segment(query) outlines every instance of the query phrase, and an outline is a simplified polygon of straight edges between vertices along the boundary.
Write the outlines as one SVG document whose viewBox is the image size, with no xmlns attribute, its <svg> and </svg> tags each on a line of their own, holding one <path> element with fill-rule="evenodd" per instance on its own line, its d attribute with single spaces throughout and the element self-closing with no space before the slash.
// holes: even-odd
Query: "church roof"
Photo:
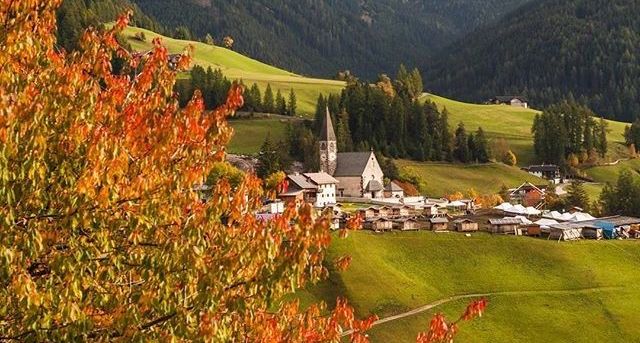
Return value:
<svg viewBox="0 0 640 343">
<path fill-rule="evenodd" d="M 327 106 L 324 122 L 319 140 L 322 141 L 336 141 L 336 137 L 333 126 L 330 113 L 328 108 Z"/>
<path fill-rule="evenodd" d="M 374 152 L 349 152 L 345 153 L 337 153 L 337 167 L 333 177 L 363 176 L 362 175 L 370 159 Z"/>
</svg>

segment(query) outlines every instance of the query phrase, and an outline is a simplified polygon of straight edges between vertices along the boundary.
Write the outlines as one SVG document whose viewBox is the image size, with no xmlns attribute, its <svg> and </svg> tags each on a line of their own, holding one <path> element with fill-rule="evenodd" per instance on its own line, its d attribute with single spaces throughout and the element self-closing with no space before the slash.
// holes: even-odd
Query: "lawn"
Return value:
<svg viewBox="0 0 640 343">
<path fill-rule="evenodd" d="M 404 160 L 398 160 L 397 163 L 403 175 L 409 174 L 417 175 L 424 181 L 425 185 L 422 190 L 429 196 L 434 197 L 439 197 L 459 191 L 464 193 L 471 188 L 473 188 L 482 194 L 497 193 L 504 185 L 510 188 L 518 186 L 526 181 L 543 185 L 548 183 L 547 181 L 527 173 L 516 167 L 511 167 L 498 163 L 465 165 L 463 164 L 452 164 L 419 162 Z"/>
<path fill-rule="evenodd" d="M 183 51 L 190 45 L 194 47 L 193 64 L 221 70 L 229 79 L 241 79 L 247 84 L 257 83 L 263 92 L 267 84 L 271 84 L 275 92 L 280 89 L 286 98 L 292 87 L 296 92 L 297 98 L 298 114 L 309 117 L 314 113 L 317 100 L 319 94 L 339 93 L 344 86 L 344 82 L 338 81 L 304 77 L 269 65 L 222 47 L 208 45 L 200 42 L 179 40 L 159 35 L 151 31 L 134 27 L 125 28 L 124 34 L 134 50 L 139 51 L 149 50 L 152 46 L 152 40 L 159 37 L 171 53 L 179 53 Z M 131 38 L 137 32 L 144 32 L 146 38 L 145 42 Z M 182 77 L 189 77 L 185 73 Z"/>
<path fill-rule="evenodd" d="M 229 121 L 234 130 L 234 134 L 228 147 L 229 153 L 251 155 L 258 153 L 268 133 L 274 143 L 285 139 L 287 121 L 282 119 L 238 119 Z"/>
<path fill-rule="evenodd" d="M 631 171 L 640 176 L 640 159 L 633 159 L 635 160 L 622 161 L 616 165 L 612 166 L 602 166 L 592 167 L 584 170 L 588 176 L 596 182 L 603 183 L 614 183 L 616 182 L 621 171 L 626 169 Z"/>
<path fill-rule="evenodd" d="M 427 94 L 424 98 L 435 102 L 441 110 L 445 108 L 450 112 L 449 123 L 453 130 L 462 121 L 468 131 L 475 131 L 478 127 L 482 127 L 490 138 L 504 138 L 518 158 L 518 165 L 525 166 L 534 162 L 533 141 L 531 130 L 534 118 L 539 111 L 503 105 L 485 105 L 464 103 L 435 95 Z M 623 136 L 624 128 L 627 124 L 608 120 L 609 126 L 608 138 L 610 150 L 608 158 L 612 160 L 626 156 L 626 151 L 622 144 L 624 140 Z"/>
<path fill-rule="evenodd" d="M 640 337 L 640 326 L 628 324 L 635 322 L 640 299 L 637 293 L 640 289 L 640 247 L 636 241 L 586 241 L 566 243 L 523 237 L 492 236 L 484 233 L 473 234 L 470 238 L 458 233 L 438 234 L 423 231 L 412 233 L 392 233 L 380 235 L 369 232 L 352 233 L 346 240 L 335 239 L 330 249 L 328 260 L 348 253 L 353 259 L 350 269 L 343 273 L 332 272 L 330 279 L 299 294 L 304 303 L 321 300 L 331 303 L 335 296 L 346 296 L 361 317 L 374 313 L 382 318 L 418 307 L 449 296 L 474 293 L 492 293 L 488 310 L 485 316 L 469 324 L 463 324 L 458 342 L 631 342 Z M 433 313 L 443 311 L 453 319 L 460 314 L 466 305 L 466 301 L 458 301 L 422 314 L 386 323 L 373 329 L 370 334 L 373 342 L 413 342 L 418 332 L 427 329 L 428 320 Z"/>
</svg>

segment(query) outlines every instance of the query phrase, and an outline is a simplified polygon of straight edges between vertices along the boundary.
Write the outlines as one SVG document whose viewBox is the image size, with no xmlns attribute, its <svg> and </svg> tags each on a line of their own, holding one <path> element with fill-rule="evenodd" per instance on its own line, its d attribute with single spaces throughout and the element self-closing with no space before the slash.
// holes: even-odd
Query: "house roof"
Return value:
<svg viewBox="0 0 640 343">
<path fill-rule="evenodd" d="M 403 188 L 402 188 L 394 182 L 393 181 L 389 183 L 385 188 L 386 191 L 396 192 L 397 191 L 403 191 Z"/>
<path fill-rule="evenodd" d="M 516 225 L 523 224 L 521 220 L 517 218 L 504 218 L 500 219 L 489 219 L 489 223 L 492 225 Z"/>
<path fill-rule="evenodd" d="M 474 221 L 468 218 L 461 218 L 463 219 L 458 219 L 453 222 L 455 223 L 475 223 Z"/>
<path fill-rule="evenodd" d="M 335 135 L 333 126 L 330 113 L 328 108 L 327 106 L 324 122 L 321 133 L 320 138 L 321 141 L 336 141 L 336 135 Z"/>
<path fill-rule="evenodd" d="M 316 185 L 313 184 L 306 179 L 308 178 L 301 174 L 290 174 L 292 175 L 288 175 L 288 179 L 292 181 L 298 188 L 303 189 L 317 189 Z"/>
<path fill-rule="evenodd" d="M 305 173 L 304 176 L 306 177 L 314 183 L 318 185 L 331 184 L 336 184 L 340 182 L 334 178 L 330 175 L 324 172 L 319 172 L 317 173 Z"/>
<path fill-rule="evenodd" d="M 337 160 L 337 167 L 333 177 L 337 177 L 344 176 L 342 177 L 355 176 L 362 176 L 363 173 L 369 161 L 373 154 L 370 150 L 369 152 L 354 152 L 338 153 Z"/>
<path fill-rule="evenodd" d="M 366 188 L 366 190 L 370 192 L 374 192 L 383 190 L 383 186 L 382 185 L 379 181 L 375 180 L 371 180 L 368 184 Z"/>
<path fill-rule="evenodd" d="M 513 190 L 511 193 L 512 195 L 516 193 L 520 190 L 523 189 L 534 190 L 540 192 L 542 195 L 545 192 L 538 187 L 529 182 L 526 182 L 521 185 Z"/>
<path fill-rule="evenodd" d="M 450 221 L 446 218 L 442 217 L 435 217 L 437 218 L 433 218 L 429 219 L 429 222 L 435 224 L 440 224 L 447 223 Z"/>
</svg>

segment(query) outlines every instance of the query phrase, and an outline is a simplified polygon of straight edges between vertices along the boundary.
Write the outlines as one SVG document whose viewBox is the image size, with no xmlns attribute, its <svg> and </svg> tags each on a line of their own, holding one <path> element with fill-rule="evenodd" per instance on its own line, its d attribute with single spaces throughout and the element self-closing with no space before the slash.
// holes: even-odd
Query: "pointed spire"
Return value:
<svg viewBox="0 0 640 343">
<path fill-rule="evenodd" d="M 326 109 L 326 114 L 320 137 L 320 141 L 336 141 L 336 135 L 335 135 L 333 126 L 330 113 L 328 107 L 328 105 Z"/>
</svg>

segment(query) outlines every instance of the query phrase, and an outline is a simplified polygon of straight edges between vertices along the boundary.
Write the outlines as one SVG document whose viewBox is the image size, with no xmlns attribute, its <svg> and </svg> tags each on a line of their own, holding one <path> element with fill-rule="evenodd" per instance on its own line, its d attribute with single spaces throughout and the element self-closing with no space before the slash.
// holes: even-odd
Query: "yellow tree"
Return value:
<svg viewBox="0 0 640 343">
<path fill-rule="evenodd" d="M 54 341 L 175 340 L 290 342 L 338 341 L 344 330 L 353 329 L 352 342 L 366 341 L 363 332 L 373 324 L 375 317 L 359 321 L 343 299 L 327 314 L 320 304 L 301 311 L 296 302 L 281 303 L 282 296 L 326 276 L 327 271 L 322 264 L 331 239 L 326 218 L 313 219 L 311 207 L 288 208 L 283 215 L 270 222 L 257 221 L 255 214 L 265 193 L 259 180 L 250 174 L 231 185 L 227 177 L 213 177 L 208 202 L 201 201 L 199 187 L 211 173 L 217 173 L 232 132 L 225 119 L 243 104 L 241 87 L 233 85 L 224 106 L 207 113 L 198 92 L 185 108 L 180 109 L 173 89 L 177 71 L 184 70 L 190 61 L 186 53 L 177 64 L 168 64 L 168 52 L 156 39 L 152 53 L 132 56 L 118 45 L 115 37 L 127 24 L 127 16 L 122 16 L 112 28 L 104 32 L 89 29 L 82 38 L 80 51 L 68 54 L 55 50 L 55 10 L 62 0 L 0 1 L 0 220 L 0 340 Z M 110 61 L 116 56 L 124 61 L 124 74 L 114 74 Z M 350 259 L 341 257 L 336 263 L 343 268 Z"/>
</svg>

